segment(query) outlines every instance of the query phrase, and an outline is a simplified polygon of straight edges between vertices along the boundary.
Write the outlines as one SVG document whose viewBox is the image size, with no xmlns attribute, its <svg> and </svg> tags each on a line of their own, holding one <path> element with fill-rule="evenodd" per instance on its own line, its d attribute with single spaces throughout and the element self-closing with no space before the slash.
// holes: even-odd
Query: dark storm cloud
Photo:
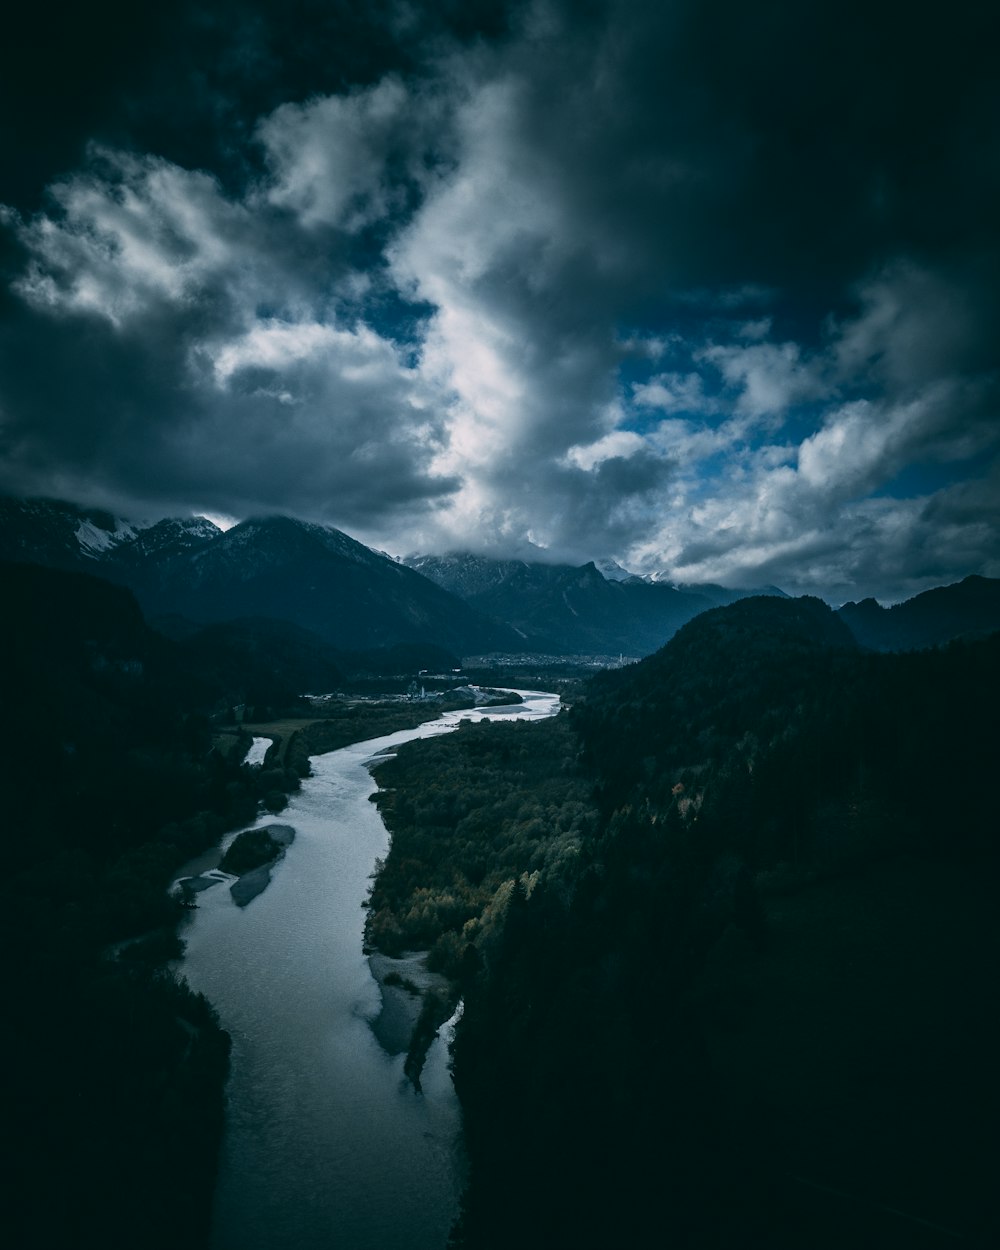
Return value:
<svg viewBox="0 0 1000 1250">
<path fill-rule="evenodd" d="M 554 556 L 613 556 L 690 579 L 769 580 L 835 595 L 856 584 L 892 596 L 965 571 L 999 572 L 991 525 L 996 444 L 1000 108 L 993 65 L 997 19 L 987 5 L 956 5 L 932 22 L 900 3 L 743 6 L 623 1 L 589 5 L 237 4 L 181 6 L 173 23 L 95 10 L 92 62 L 105 76 L 78 111 L 68 105 L 89 71 L 57 49 L 62 85 L 48 98 L 27 69 L 18 76 L 30 139 L 15 142 L 6 236 L 18 249 L 10 263 L 0 407 L 7 487 L 242 512 L 269 506 L 327 518 L 391 544 L 403 517 L 408 535 L 396 544 L 542 545 Z M 905 498 L 897 483 L 930 465 L 937 478 Z M 40 63 L 38 38 L 24 64 Z"/>
<path fill-rule="evenodd" d="M 53 0 L 45 5 L 19 4 L 6 13 L 0 52 L 0 110 L 5 158 L 0 173 L 0 199 L 27 211 L 33 209 L 48 182 L 77 164 L 91 141 L 158 154 L 185 166 L 213 169 L 237 180 L 255 158 L 244 146 L 258 118 L 282 104 L 378 81 L 387 72 L 408 72 L 420 64 L 426 41 L 447 38 L 460 43 L 501 34 L 506 24 L 506 5 L 490 0 L 440 0 L 425 4 L 380 0 L 220 0 L 176 0 L 168 5 L 140 5 L 127 0 Z"/>
<path fill-rule="evenodd" d="M 388 343 L 365 335 L 321 327 L 287 336 L 280 326 L 258 330 L 274 360 L 273 368 L 260 364 L 260 343 L 249 366 L 241 358 L 242 339 L 231 343 L 228 355 L 192 368 L 185 319 L 174 314 L 145 319 L 140 337 L 106 326 L 97 316 L 73 317 L 37 336 L 29 320 L 4 342 L 22 365 L 5 392 L 2 489 L 108 501 L 134 514 L 195 507 L 237 515 L 263 510 L 281 510 L 363 528 L 379 524 L 455 489 L 458 483 L 428 472 L 427 463 L 440 438 L 439 423 L 431 411 L 417 420 L 412 410 L 424 389 Z"/>
<path fill-rule="evenodd" d="M 894 251 L 969 254 L 993 245 L 998 184 L 996 93 L 990 89 L 997 20 L 986 5 L 960 5 L 933 20 L 902 4 L 780 3 L 769 6 L 611 3 L 602 27 L 562 25 L 555 39 L 525 39 L 504 57 L 506 66 L 524 81 L 521 161 L 534 164 L 562 205 L 568 227 L 595 249 L 597 262 L 610 273 L 619 269 L 633 293 L 661 292 L 665 278 L 675 286 L 739 286 L 750 282 L 791 289 L 808 303 L 842 287 Z"/>
</svg>

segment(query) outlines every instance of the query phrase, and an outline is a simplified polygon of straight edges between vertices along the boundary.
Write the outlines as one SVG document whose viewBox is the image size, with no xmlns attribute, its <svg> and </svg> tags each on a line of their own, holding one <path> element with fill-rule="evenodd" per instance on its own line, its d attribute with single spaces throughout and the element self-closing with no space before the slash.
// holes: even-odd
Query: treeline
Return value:
<svg viewBox="0 0 1000 1250">
<path fill-rule="evenodd" d="M 329 718 L 321 718 L 296 691 L 338 674 L 328 652 L 303 631 L 270 622 L 242 622 L 192 634 L 177 626 L 171 639 L 149 628 L 130 593 L 98 578 L 29 566 L 0 564 L 5 610 L 0 622 L 5 701 L 0 726 L 0 787 L 4 796 L 6 889 L 1 915 L 9 961 L 6 998 L 11 1025 L 5 1033 L 5 1125 L 11 1145 L 4 1231 L 17 1247 L 98 1246 L 108 1250 L 206 1244 L 221 1125 L 229 1042 L 208 1004 L 175 978 L 168 965 L 183 952 L 176 928 L 186 912 L 166 887 L 184 860 L 218 843 L 223 832 L 254 822 L 261 806 L 277 812 L 309 771 L 308 755 L 422 722 L 442 704 L 331 705 Z M 238 725 L 219 738 L 220 718 L 236 705 L 285 720 L 290 741 L 260 769 L 241 765 L 251 734 Z M 372 657 L 371 663 L 452 659 L 436 649 L 399 649 Z"/>
<path fill-rule="evenodd" d="M 575 766 L 572 734 L 564 718 L 535 723 L 521 721 L 464 723 L 456 734 L 412 741 L 372 771 L 381 788 L 374 798 L 392 835 L 392 852 L 376 873 L 367 905 L 366 943 L 392 956 L 409 949 L 430 949 L 429 966 L 455 979 L 477 963 L 497 937 L 513 882 L 524 879 L 530 887 L 543 873 L 555 889 L 569 889 L 583 841 L 594 825 L 588 786 Z"/>
<path fill-rule="evenodd" d="M 5 680 L 0 777 L 6 813 L 4 947 L 11 954 L 5 986 L 10 1025 L 4 1063 L 11 1203 L 4 1223 L 13 1245 L 126 1247 L 205 1243 L 221 1125 L 229 1043 L 207 1003 L 171 975 L 165 963 L 182 952 L 175 933 L 182 906 L 165 892 L 172 872 L 190 855 L 211 845 L 225 830 L 256 817 L 262 777 L 213 751 L 207 709 L 220 694 L 197 669 L 186 668 L 180 650 L 147 628 L 130 594 L 94 578 L 17 565 L 1 570 L 7 608 L 0 627 Z"/>
<path fill-rule="evenodd" d="M 183 949 L 175 934 L 184 909 L 166 893 L 171 876 L 186 858 L 215 844 L 223 832 L 253 820 L 265 795 L 275 807 L 298 785 L 302 767 L 250 769 L 239 764 L 245 751 L 215 752 L 210 713 L 240 696 L 186 648 L 148 629 L 130 593 L 96 578 L 24 566 L 2 566 L 5 611 L 0 626 L 4 681 L 0 777 L 5 813 L 4 948 L 11 954 L 6 981 L 5 1107 L 11 1201 L 4 1225 L 13 1245 L 126 1247 L 205 1244 L 220 1135 L 229 1042 L 206 1002 L 173 977 L 167 966 Z"/>
<path fill-rule="evenodd" d="M 571 860 L 497 863 L 508 879 L 493 894 L 489 943 L 467 943 L 456 974 L 466 1001 L 455 1050 L 455 1078 L 464 1109 L 471 1174 L 455 1246 L 655 1244 L 698 1247 L 901 1247 L 988 1243 L 995 1230 L 990 1181 L 999 1101 L 994 1056 L 1000 1038 L 981 993 L 998 966 L 993 891 L 997 865 L 992 777 L 1000 653 L 998 638 L 905 656 L 864 654 L 826 605 L 808 600 L 752 599 L 702 615 L 646 662 L 593 679 L 567 720 L 522 728 L 526 745 L 547 732 L 556 755 L 526 779 L 521 804 L 557 770 L 573 776 L 586 817 Z M 505 745 L 496 728 L 483 727 L 479 762 L 456 735 L 434 741 L 440 760 L 384 779 L 393 850 L 373 892 L 373 940 L 412 914 L 411 937 L 428 946 L 457 930 L 462 910 L 412 907 L 432 880 L 435 896 L 459 899 L 478 845 L 515 844 L 516 813 L 495 802 L 495 759 Z M 476 837 L 456 838 L 456 830 L 482 803 L 486 812 Z M 401 848 L 397 866 L 397 829 L 410 826 L 424 833 Z M 557 834 L 543 819 L 538 846 Z"/>
</svg>

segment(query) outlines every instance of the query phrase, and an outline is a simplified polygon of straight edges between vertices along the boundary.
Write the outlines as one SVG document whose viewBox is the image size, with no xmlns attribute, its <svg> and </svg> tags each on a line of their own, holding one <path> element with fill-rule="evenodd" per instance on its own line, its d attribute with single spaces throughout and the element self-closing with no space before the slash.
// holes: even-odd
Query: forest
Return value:
<svg viewBox="0 0 1000 1250">
<path fill-rule="evenodd" d="M 904 654 L 868 652 L 821 601 L 756 598 L 703 613 L 646 661 L 585 679 L 564 675 L 564 712 L 543 722 L 465 722 L 456 733 L 409 743 L 377 767 L 378 804 L 393 836 L 367 899 L 366 943 L 389 954 L 423 948 L 453 988 L 420 1022 L 425 1041 L 459 995 L 465 1004 L 452 1055 L 469 1159 L 469 1182 L 452 1239 L 455 1250 L 657 1243 L 686 1248 L 993 1245 L 999 1038 L 994 1020 L 996 842 L 993 785 L 1000 635 Z M 269 670 L 266 645 L 239 649 L 240 663 L 150 630 L 128 592 L 84 575 L 5 565 L 0 572 L 11 609 L 0 621 L 7 675 L 0 763 L 6 814 L 8 1000 L 16 1027 L 5 1033 L 12 1244 L 120 1247 L 206 1244 L 230 1043 L 207 1004 L 170 975 L 184 905 L 165 890 L 179 864 L 266 809 L 278 810 L 309 769 L 308 755 L 428 719 L 428 704 L 331 703 L 323 716 L 294 693 L 303 652 L 283 651 Z M 241 766 L 252 722 L 230 723 L 234 706 L 268 719 L 278 743 L 262 769 Z M 419 1054 L 406 1071 L 419 1084 Z"/>
<path fill-rule="evenodd" d="M 217 844 L 224 832 L 254 822 L 261 808 L 278 811 L 309 770 L 309 754 L 425 721 L 438 705 L 333 703 L 323 715 L 298 698 L 301 673 L 329 674 L 327 658 L 293 646 L 290 636 L 272 665 L 259 628 L 239 632 L 233 655 L 218 635 L 208 645 L 169 639 L 148 627 L 130 593 L 96 577 L 22 565 L 0 565 L 6 611 L 0 618 L 0 640 L 5 668 L 0 775 L 5 804 L 3 939 L 9 953 L 5 995 L 14 1027 L 5 1031 L 4 1076 L 11 1202 L 3 1226 L 10 1243 L 19 1247 L 96 1246 L 109 1250 L 207 1244 L 230 1043 L 207 1002 L 173 977 L 170 963 L 182 954 L 183 903 L 166 889 L 184 860 Z M 288 732 L 263 768 L 242 767 L 251 733 L 231 720 L 233 707 L 281 719 Z"/>
<path fill-rule="evenodd" d="M 477 727 L 435 741 L 408 744 L 378 774 L 393 847 L 372 889 L 368 936 L 375 943 L 429 945 L 466 1001 L 453 1055 L 472 1168 L 455 1247 L 650 1244 L 733 1247 L 989 1245 L 996 1231 L 991 1182 L 996 1163 L 998 1033 L 989 1001 L 998 955 L 993 884 L 997 867 L 992 771 L 1000 637 L 902 655 L 867 653 L 819 600 L 751 599 L 702 615 L 649 660 L 593 678 L 556 722 Z"/>
<path fill-rule="evenodd" d="M 573 761 L 573 739 L 566 721 L 492 723 L 465 722 L 456 734 L 410 742 L 372 771 L 381 789 L 373 796 L 392 835 L 392 849 L 385 864 L 378 864 L 367 906 L 366 941 L 386 954 L 397 955 L 408 949 L 430 949 L 430 967 L 457 979 L 468 957 L 467 948 L 490 949 L 513 882 L 524 880 L 528 887 L 543 874 L 552 883 L 568 881 L 595 816 L 586 785 Z"/>
</svg>

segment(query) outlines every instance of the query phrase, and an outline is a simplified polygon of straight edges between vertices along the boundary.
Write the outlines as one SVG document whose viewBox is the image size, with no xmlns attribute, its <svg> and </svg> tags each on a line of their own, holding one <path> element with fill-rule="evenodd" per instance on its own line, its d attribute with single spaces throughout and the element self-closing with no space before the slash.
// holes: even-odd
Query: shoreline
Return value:
<svg viewBox="0 0 1000 1250">
<path fill-rule="evenodd" d="M 271 880 L 271 870 L 284 858 L 286 849 L 295 841 L 295 831 L 293 825 L 270 823 L 263 826 L 254 826 L 230 837 L 226 834 L 219 846 L 190 860 L 184 865 L 170 887 L 172 892 L 177 892 L 185 903 L 191 904 L 197 894 L 218 884 L 229 884 L 231 895 L 237 906 L 244 907 L 267 888 Z M 240 874 L 228 873 L 219 867 L 228 849 L 242 834 L 258 830 L 266 831 L 279 848 L 276 854 L 266 862 Z"/>
<path fill-rule="evenodd" d="M 381 1006 L 378 1013 L 369 1023 L 375 1037 L 386 1054 L 392 1056 L 409 1052 L 427 992 L 449 993 L 451 989 L 448 979 L 441 974 L 428 970 L 426 964 L 428 951 L 409 951 L 397 959 L 372 949 L 368 954 L 369 967 L 381 994 Z"/>
</svg>

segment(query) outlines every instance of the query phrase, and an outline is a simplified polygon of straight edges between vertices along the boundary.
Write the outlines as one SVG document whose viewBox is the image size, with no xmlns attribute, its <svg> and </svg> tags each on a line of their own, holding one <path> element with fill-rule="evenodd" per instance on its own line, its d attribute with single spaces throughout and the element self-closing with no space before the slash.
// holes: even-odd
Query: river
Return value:
<svg viewBox="0 0 1000 1250">
<path fill-rule="evenodd" d="M 252 767 L 258 767 L 263 765 L 266 755 L 272 744 L 272 739 L 267 737 L 253 737 L 252 742 L 245 759 L 244 763 Z"/>
<path fill-rule="evenodd" d="M 523 690 L 524 704 L 451 713 L 418 727 L 314 757 L 312 774 L 279 817 L 261 817 L 259 825 L 277 821 L 293 826 L 297 834 L 267 889 L 244 909 L 236 908 L 224 883 L 203 892 L 184 934 L 188 947 L 180 968 L 190 985 L 210 1000 L 233 1039 L 232 1070 L 227 1089 L 227 1121 L 213 1221 L 212 1250 L 442 1250 L 455 1215 L 463 1181 L 460 1111 L 448 1071 L 446 1039 L 433 1043 L 417 1094 L 402 1074 L 403 1055 L 390 1057 L 378 1044 L 369 1025 L 380 1009 L 381 995 L 362 950 L 365 899 L 375 858 L 387 854 L 389 837 L 370 795 L 376 790 L 367 766 L 374 755 L 409 740 L 452 731 L 462 719 L 539 719 L 558 710 L 558 696 Z"/>
</svg>

